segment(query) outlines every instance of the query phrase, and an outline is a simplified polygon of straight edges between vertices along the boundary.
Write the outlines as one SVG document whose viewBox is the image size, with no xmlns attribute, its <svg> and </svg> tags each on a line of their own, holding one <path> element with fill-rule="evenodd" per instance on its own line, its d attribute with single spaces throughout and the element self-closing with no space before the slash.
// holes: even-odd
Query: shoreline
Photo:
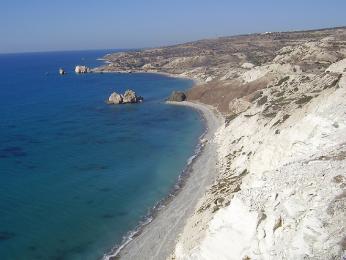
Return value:
<svg viewBox="0 0 346 260">
<path fill-rule="evenodd" d="M 205 83 L 203 80 L 195 78 L 192 78 L 188 76 L 184 76 L 180 74 L 174 74 L 166 72 L 154 71 L 150 71 L 136 70 L 130 71 L 132 72 L 122 70 L 116 71 L 106 71 L 108 70 L 100 71 L 96 70 L 101 67 L 103 67 L 101 66 L 99 67 L 93 68 L 91 69 L 91 73 L 97 73 L 101 74 L 105 73 L 110 73 L 129 74 L 153 74 L 160 75 L 172 78 L 176 78 L 190 80 L 194 82 L 193 87 L 197 85 L 199 85 Z M 105 59 L 104 62 L 107 62 Z"/>
<path fill-rule="evenodd" d="M 165 259 L 173 252 L 176 242 L 176 240 L 183 229 L 186 221 L 193 212 L 200 198 L 205 192 L 207 187 L 212 184 L 217 173 L 217 158 L 216 153 L 217 145 L 211 141 L 216 131 L 223 123 L 222 116 L 212 107 L 204 104 L 186 101 L 181 102 L 165 102 L 169 105 L 187 106 L 199 112 L 205 125 L 205 131 L 200 138 L 194 154 L 188 159 L 186 167 L 181 174 L 169 195 L 157 203 L 148 214 L 143 221 L 140 222 L 136 229 L 128 233 L 121 245 L 119 245 L 112 249 L 111 253 L 105 254 L 103 258 L 111 260 L 120 257 L 123 259 Z"/>
</svg>

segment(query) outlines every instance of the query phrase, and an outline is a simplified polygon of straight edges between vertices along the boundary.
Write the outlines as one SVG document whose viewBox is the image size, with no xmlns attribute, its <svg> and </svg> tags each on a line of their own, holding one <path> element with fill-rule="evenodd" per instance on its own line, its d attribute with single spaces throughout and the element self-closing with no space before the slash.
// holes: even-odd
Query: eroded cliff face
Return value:
<svg viewBox="0 0 346 260">
<path fill-rule="evenodd" d="M 336 40 L 335 36 L 280 49 L 273 60 L 262 65 L 251 68 L 239 75 L 225 90 L 228 83 L 220 81 L 207 83 L 190 91 L 189 98 L 216 105 L 225 115 L 226 119 L 225 125 L 219 130 L 213 141 L 219 144 L 219 159 L 220 175 L 201 200 L 194 213 L 188 221 L 172 256 L 173 259 L 337 259 L 345 256 L 346 244 L 345 232 L 346 224 L 346 175 L 344 171 L 346 163 L 346 78 L 345 40 Z M 215 96 L 225 98 L 218 100 L 213 94 L 213 90 L 223 92 Z M 307 68 L 302 68 L 301 63 L 305 60 L 309 60 Z M 327 51 L 324 46 L 341 46 Z"/>
<path fill-rule="evenodd" d="M 112 54 L 105 57 L 109 64 L 97 70 L 164 72 L 196 79 L 200 83 L 187 92 L 187 99 L 212 105 L 225 115 L 225 123 L 210 142 L 218 142 L 219 176 L 200 201 L 194 213 L 187 222 L 171 258 L 180 259 L 338 259 L 345 254 L 346 246 L 345 230 L 346 226 L 346 173 L 346 73 L 346 27 L 326 30 L 303 32 L 260 34 L 206 40 L 169 47 L 125 53 Z"/>
<path fill-rule="evenodd" d="M 344 253 L 345 248 L 346 208 L 346 198 L 345 194 L 346 180 L 345 168 L 346 164 L 346 74 L 323 73 L 313 77 L 309 82 L 303 83 L 294 78 L 287 79 L 285 83 L 262 90 L 262 94 L 252 101 L 250 108 L 234 117 L 219 130 L 214 140 L 219 143 L 220 175 L 201 200 L 194 214 L 188 221 L 176 247 L 174 259 L 339 259 Z"/>
</svg>

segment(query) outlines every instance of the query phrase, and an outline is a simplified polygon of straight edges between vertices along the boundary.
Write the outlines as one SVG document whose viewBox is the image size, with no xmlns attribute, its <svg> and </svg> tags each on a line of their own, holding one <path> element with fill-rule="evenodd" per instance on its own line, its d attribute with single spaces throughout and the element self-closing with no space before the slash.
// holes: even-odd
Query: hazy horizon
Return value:
<svg viewBox="0 0 346 260">
<path fill-rule="evenodd" d="M 126 1 L 120 0 L 115 2 L 108 0 L 100 2 L 83 1 L 83 3 L 64 0 L 57 2 L 48 2 L 41 0 L 34 0 L 29 3 L 16 0 L 5 0 L 0 3 L 0 23 L 7 25 L 0 28 L 0 33 L 5 36 L 0 43 L 0 53 L 17 53 L 63 51 L 132 49 L 157 47 L 193 41 L 202 39 L 270 31 L 296 31 L 345 26 L 346 22 L 343 12 L 346 8 L 346 3 L 335 0 L 326 2 L 321 0 L 307 0 L 302 3 L 297 0 L 279 3 L 273 0 L 266 0 L 259 3 L 249 0 L 240 2 L 221 0 L 216 3 L 206 1 L 202 2 L 194 0 L 186 2 L 179 0 L 172 3 L 158 0 L 150 0 L 143 3 L 138 0 Z"/>
</svg>

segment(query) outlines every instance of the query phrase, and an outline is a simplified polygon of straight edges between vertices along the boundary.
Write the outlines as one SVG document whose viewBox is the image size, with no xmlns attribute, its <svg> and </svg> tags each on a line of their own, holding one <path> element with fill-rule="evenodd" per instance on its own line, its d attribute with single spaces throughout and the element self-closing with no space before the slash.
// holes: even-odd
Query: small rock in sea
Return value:
<svg viewBox="0 0 346 260">
<path fill-rule="evenodd" d="M 134 103 L 138 103 L 143 101 L 143 97 L 139 96 L 132 90 L 126 90 L 124 94 L 118 94 L 117 92 L 113 92 L 108 99 L 107 103 L 110 104 L 121 104 Z"/>
<path fill-rule="evenodd" d="M 186 96 L 184 92 L 178 91 L 173 91 L 169 98 L 166 100 L 169 101 L 181 102 L 186 100 Z"/>
<path fill-rule="evenodd" d="M 247 62 L 244 63 L 240 66 L 245 69 L 252 69 L 255 65 L 251 63 Z"/>
<path fill-rule="evenodd" d="M 59 74 L 62 75 L 66 74 L 65 70 L 62 68 L 59 69 Z"/>
<path fill-rule="evenodd" d="M 86 67 L 87 66 L 77 65 L 75 68 L 75 72 L 79 74 L 89 73 L 91 71 L 90 68 Z"/>
</svg>

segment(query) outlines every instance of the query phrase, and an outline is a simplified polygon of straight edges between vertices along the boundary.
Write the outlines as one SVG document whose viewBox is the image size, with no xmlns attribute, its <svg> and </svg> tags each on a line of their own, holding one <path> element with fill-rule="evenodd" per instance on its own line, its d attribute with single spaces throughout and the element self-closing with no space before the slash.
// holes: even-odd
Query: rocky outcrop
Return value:
<svg viewBox="0 0 346 260">
<path fill-rule="evenodd" d="M 108 99 L 108 102 L 106 103 L 111 104 L 121 104 L 123 103 L 123 99 L 122 95 L 115 92 L 113 92 Z"/>
<path fill-rule="evenodd" d="M 117 92 L 113 92 L 108 99 L 107 103 L 110 104 L 124 104 L 139 103 L 143 101 L 143 97 L 139 96 L 132 90 L 126 90 L 124 94 L 118 94 Z"/>
<path fill-rule="evenodd" d="M 184 92 L 180 91 L 173 91 L 170 96 L 167 100 L 168 101 L 181 102 L 186 100 L 186 96 Z"/>
<path fill-rule="evenodd" d="M 330 65 L 326 70 L 326 72 L 341 73 L 345 73 L 346 71 L 346 58 L 344 59 L 343 59 L 337 62 Z"/>
<path fill-rule="evenodd" d="M 143 98 L 141 96 L 137 96 L 135 92 L 132 90 L 126 90 L 123 96 L 123 103 L 135 103 L 142 102 L 143 100 Z"/>
<path fill-rule="evenodd" d="M 66 74 L 65 70 L 62 68 L 59 69 L 59 74 L 62 75 Z"/>
<path fill-rule="evenodd" d="M 77 65 L 75 68 L 75 72 L 79 74 L 82 74 L 91 72 L 90 68 L 86 67 L 87 66 Z"/>
</svg>

